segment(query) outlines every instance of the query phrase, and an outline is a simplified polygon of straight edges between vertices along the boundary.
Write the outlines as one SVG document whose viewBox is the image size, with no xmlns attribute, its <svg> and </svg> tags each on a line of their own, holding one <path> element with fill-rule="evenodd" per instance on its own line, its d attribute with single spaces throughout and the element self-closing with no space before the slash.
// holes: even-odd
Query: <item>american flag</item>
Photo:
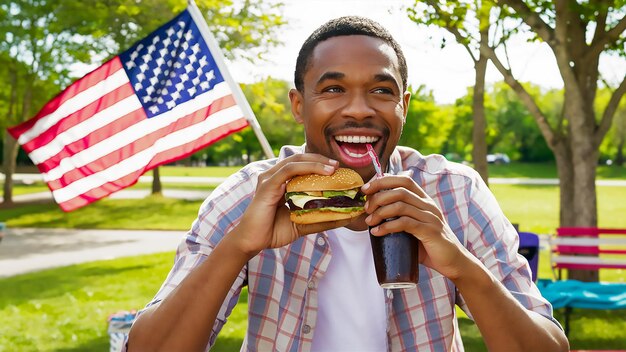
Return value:
<svg viewBox="0 0 626 352">
<path fill-rule="evenodd" d="M 241 108 L 236 102 L 232 91 L 240 87 L 231 86 L 218 68 L 216 61 L 191 14 L 187 9 L 144 39 L 74 83 L 46 104 L 34 118 L 9 129 L 41 172 L 56 201 L 64 211 L 70 211 L 93 202 L 121 189 L 133 185 L 143 173 L 157 166 L 183 158 L 232 133 L 249 125 Z"/>
</svg>

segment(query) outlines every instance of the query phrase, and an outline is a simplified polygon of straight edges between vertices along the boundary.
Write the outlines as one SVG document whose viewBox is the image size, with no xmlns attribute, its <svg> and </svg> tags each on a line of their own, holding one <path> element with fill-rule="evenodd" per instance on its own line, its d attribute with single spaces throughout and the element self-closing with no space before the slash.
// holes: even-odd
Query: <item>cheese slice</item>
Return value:
<svg viewBox="0 0 626 352">
<path fill-rule="evenodd" d="M 327 197 L 323 197 L 304 195 L 294 195 L 290 198 L 294 204 L 295 205 L 300 208 L 303 208 L 306 203 L 311 200 L 320 199 L 328 199 Z"/>
</svg>

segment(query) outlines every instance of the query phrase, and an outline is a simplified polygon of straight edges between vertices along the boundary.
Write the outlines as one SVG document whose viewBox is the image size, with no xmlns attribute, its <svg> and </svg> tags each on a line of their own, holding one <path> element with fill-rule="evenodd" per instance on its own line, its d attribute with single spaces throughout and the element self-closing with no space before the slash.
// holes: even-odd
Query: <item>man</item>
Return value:
<svg viewBox="0 0 626 352">
<path fill-rule="evenodd" d="M 527 263 L 516 254 L 517 234 L 476 172 L 464 166 L 447 162 L 440 156 L 423 156 L 409 148 L 397 147 L 408 109 L 407 72 L 405 59 L 396 41 L 377 23 L 356 16 L 333 20 L 316 30 L 301 48 L 295 71 L 295 89 L 290 92 L 293 116 L 305 126 L 306 144 L 303 148 L 284 147 L 278 159 L 250 164 L 228 179 L 206 200 L 185 242 L 179 247 L 176 262 L 161 290 L 135 322 L 128 341 L 129 350 L 150 350 L 183 351 L 202 350 L 213 344 L 244 285 L 249 285 L 249 322 L 243 349 L 268 351 L 427 350 L 438 351 L 463 350 L 453 307 L 458 304 L 474 318 L 490 351 L 567 351 L 568 342 L 552 315 L 552 310 L 531 281 Z M 367 195 L 366 214 L 356 220 L 297 226 L 290 222 L 288 210 L 284 203 L 285 183 L 295 176 L 314 173 L 328 175 L 340 166 L 352 168 L 368 181 L 361 189 Z M 415 289 L 383 290 L 376 283 L 367 233 L 368 225 L 376 237 L 393 232 L 405 231 L 420 239 L 420 282 Z M 372 143 L 388 176 L 376 178 L 364 144 Z M 383 219 L 397 219 L 380 224 Z"/>
</svg>

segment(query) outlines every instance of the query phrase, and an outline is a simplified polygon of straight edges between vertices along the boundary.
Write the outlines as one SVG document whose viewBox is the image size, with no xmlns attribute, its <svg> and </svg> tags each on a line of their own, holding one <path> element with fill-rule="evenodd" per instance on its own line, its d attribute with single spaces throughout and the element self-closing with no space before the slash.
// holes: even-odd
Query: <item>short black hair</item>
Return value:
<svg viewBox="0 0 626 352">
<path fill-rule="evenodd" d="M 294 79 L 295 86 L 298 91 L 303 92 L 304 85 L 303 78 L 308 66 L 310 58 L 316 46 L 323 41 L 333 37 L 355 35 L 363 35 L 378 38 L 385 42 L 393 48 L 398 59 L 403 88 L 405 91 L 407 88 L 407 80 L 408 72 L 406 60 L 400 46 L 387 30 L 377 22 L 367 18 L 356 16 L 344 16 L 327 22 L 314 31 L 305 41 L 302 46 L 297 57 Z"/>
</svg>

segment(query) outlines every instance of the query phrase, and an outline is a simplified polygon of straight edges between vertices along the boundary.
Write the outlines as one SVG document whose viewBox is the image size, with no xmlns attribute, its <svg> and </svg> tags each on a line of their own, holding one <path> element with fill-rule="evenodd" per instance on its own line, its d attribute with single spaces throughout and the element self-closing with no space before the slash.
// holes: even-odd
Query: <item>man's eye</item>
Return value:
<svg viewBox="0 0 626 352">
<path fill-rule="evenodd" d="M 332 87 L 328 87 L 324 89 L 323 88 L 323 92 L 334 93 L 340 93 L 344 91 L 339 87 L 334 86 Z"/>
<path fill-rule="evenodd" d="M 389 88 L 377 88 L 372 91 L 372 92 L 378 94 L 393 94 L 393 90 Z"/>
</svg>

